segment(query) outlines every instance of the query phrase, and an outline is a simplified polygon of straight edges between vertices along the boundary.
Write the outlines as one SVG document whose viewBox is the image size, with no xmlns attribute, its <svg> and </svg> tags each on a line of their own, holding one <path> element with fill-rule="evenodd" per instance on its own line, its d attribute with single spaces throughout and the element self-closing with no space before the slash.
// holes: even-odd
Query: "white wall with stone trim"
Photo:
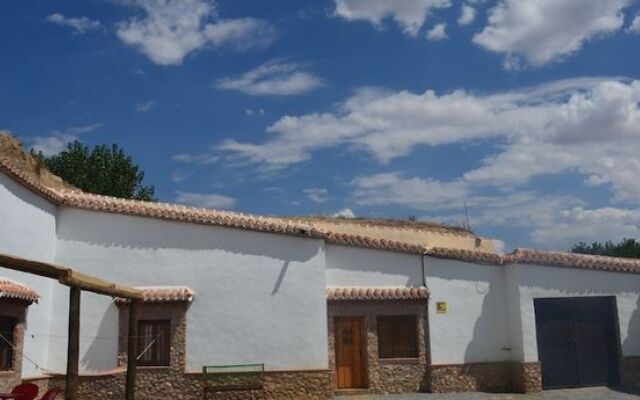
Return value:
<svg viewBox="0 0 640 400">
<path fill-rule="evenodd" d="M 429 257 L 425 257 L 425 274 L 427 287 L 430 293 L 429 308 L 429 328 L 432 364 L 459 364 L 509 360 L 511 356 L 506 304 L 507 300 L 504 269 L 502 266 L 487 265 Z M 447 308 L 446 313 L 436 313 L 436 302 L 446 302 Z"/>
<path fill-rule="evenodd" d="M 56 206 L 29 190 L 0 171 L 0 252 L 21 257 L 43 261 L 53 261 L 55 252 L 56 234 Z M 52 318 L 52 310 L 50 301 L 52 288 L 57 282 L 49 279 L 2 268 L 0 264 L 0 278 L 7 278 L 25 284 L 35 290 L 44 299 L 39 303 L 35 303 L 29 307 L 26 322 L 29 333 L 25 338 L 24 349 L 24 354 L 41 366 L 47 367 L 46 350 L 49 346 L 49 331 Z M 31 361 L 23 358 L 23 376 L 30 376 L 41 373 Z"/>
<path fill-rule="evenodd" d="M 410 254 L 372 249 L 350 247 L 326 244 L 326 273 L 328 286 L 384 286 L 417 287 L 423 285 L 421 266 L 421 256 Z"/>
<path fill-rule="evenodd" d="M 131 285 L 186 285 L 196 292 L 195 300 L 187 312 L 187 366 L 189 371 L 199 371 L 203 365 L 264 362 L 269 370 L 327 369 L 328 365 L 327 342 L 325 255 L 323 241 L 242 230 L 67 208 L 60 208 L 58 215 L 58 235 L 56 261 L 102 278 Z M 84 370 L 101 370 L 116 366 L 117 344 L 117 310 L 107 297 L 88 294 L 82 296 L 81 360 Z M 66 335 L 68 294 L 67 288 L 57 288 L 53 300 L 57 314 L 52 334 Z M 57 368 L 64 370 L 66 346 L 52 346 L 49 350 L 49 360 L 56 360 Z"/>
<path fill-rule="evenodd" d="M 538 361 L 538 353 L 536 337 L 534 298 L 561 297 L 597 296 L 615 296 L 617 307 L 621 348 L 623 356 L 640 356 L 640 275 L 636 274 L 569 268 L 564 268 L 524 264 L 518 264 L 510 267 L 514 270 L 516 277 L 514 283 L 518 285 L 519 297 L 519 312 L 521 319 L 522 335 L 521 339 L 522 357 L 523 361 Z M 518 337 L 514 335 L 513 339 L 517 341 Z"/>
</svg>

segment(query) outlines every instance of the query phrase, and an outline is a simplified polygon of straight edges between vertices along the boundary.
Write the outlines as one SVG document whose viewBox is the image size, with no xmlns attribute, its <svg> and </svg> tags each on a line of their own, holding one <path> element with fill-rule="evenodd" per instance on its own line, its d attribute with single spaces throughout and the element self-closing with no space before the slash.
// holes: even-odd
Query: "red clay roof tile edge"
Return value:
<svg viewBox="0 0 640 400">
<path fill-rule="evenodd" d="M 551 266 L 606 270 L 611 271 L 640 273 L 640 260 L 633 260 L 614 257 L 606 257 L 558 252 L 552 252 L 528 249 L 518 249 L 506 255 L 467 250 L 437 247 L 430 248 L 412 243 L 370 237 L 363 235 L 340 233 L 320 230 L 311 225 L 303 225 L 281 219 L 224 211 L 211 210 L 167 204 L 150 203 L 141 201 L 129 200 L 72 191 L 62 191 L 51 189 L 33 181 L 20 171 L 12 167 L 8 160 L 2 159 L 0 163 L 0 171 L 5 171 L 9 176 L 29 189 L 45 197 L 57 205 L 106 212 L 119 213 L 191 223 L 196 223 L 271 233 L 292 235 L 324 240 L 329 243 L 347 246 L 399 252 L 487 264 L 503 265 L 507 264 L 528 263 Z"/>
<path fill-rule="evenodd" d="M 428 299 L 429 295 L 427 288 L 423 287 L 329 287 L 326 289 L 327 301 L 359 301 L 374 300 L 378 301 L 387 300 L 423 300 Z"/>
<path fill-rule="evenodd" d="M 0 278 L 0 299 L 8 299 L 26 302 L 26 303 L 31 304 L 34 302 L 37 302 L 40 297 L 36 291 L 32 289 L 27 286 L 5 278 Z"/>
</svg>

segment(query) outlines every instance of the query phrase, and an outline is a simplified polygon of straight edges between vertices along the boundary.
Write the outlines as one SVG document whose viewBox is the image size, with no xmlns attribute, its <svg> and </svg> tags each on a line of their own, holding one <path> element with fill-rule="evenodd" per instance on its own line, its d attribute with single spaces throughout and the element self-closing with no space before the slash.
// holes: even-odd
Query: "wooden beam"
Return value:
<svg viewBox="0 0 640 400">
<path fill-rule="evenodd" d="M 137 300 L 132 300 L 129 305 L 128 335 L 127 358 L 126 390 L 126 400 L 135 400 L 136 371 L 137 345 Z"/>
<path fill-rule="evenodd" d="M 94 292 L 99 294 L 132 299 L 143 299 L 143 295 L 142 291 L 126 286 L 117 284 L 89 275 L 75 271 L 65 266 L 26 259 L 6 254 L 0 253 L 0 267 L 11 269 L 58 280 L 62 284 L 72 287 L 77 287 L 83 290 Z"/>
<path fill-rule="evenodd" d="M 60 278 L 59 282 L 66 285 L 79 287 L 83 290 L 94 292 L 100 294 L 131 299 L 143 300 L 143 294 L 140 290 L 117 284 L 95 277 L 71 269 L 69 274 Z"/>
<path fill-rule="evenodd" d="M 67 366 L 65 392 L 65 400 L 78 400 L 79 368 L 79 348 L 80 326 L 80 311 L 81 289 L 77 287 L 71 287 L 70 290 L 68 337 Z"/>
<path fill-rule="evenodd" d="M 10 269 L 37 275 L 49 278 L 58 279 L 69 274 L 71 270 L 65 267 L 53 264 L 30 260 L 2 253 L 0 253 L 0 266 Z"/>
</svg>

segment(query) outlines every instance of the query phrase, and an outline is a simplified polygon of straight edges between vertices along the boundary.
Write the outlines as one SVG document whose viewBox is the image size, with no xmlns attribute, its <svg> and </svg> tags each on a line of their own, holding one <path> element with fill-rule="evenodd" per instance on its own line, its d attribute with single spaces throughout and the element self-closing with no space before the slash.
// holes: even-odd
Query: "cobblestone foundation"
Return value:
<svg viewBox="0 0 640 400">
<path fill-rule="evenodd" d="M 248 399 L 252 397 L 268 400 L 306 399 L 313 400 L 326 400 L 332 397 L 332 393 L 329 371 L 313 371 L 267 372 L 265 376 L 265 387 L 264 391 L 211 393 L 207 399 L 223 400 Z M 203 389 L 200 374 L 173 374 L 167 370 L 138 370 L 136 384 L 136 400 L 154 400 L 168 398 L 179 400 L 203 400 Z M 123 400 L 125 395 L 125 372 L 121 371 L 113 374 L 94 376 L 80 376 L 79 398 L 83 400 Z M 29 381 L 36 384 L 40 387 L 41 394 L 50 387 L 59 387 L 64 389 L 64 376 L 57 376 Z"/>
<path fill-rule="evenodd" d="M 426 317 L 427 303 L 423 300 L 403 300 L 401 301 L 332 301 L 328 303 L 329 364 L 331 369 L 331 389 L 338 390 L 335 375 L 335 318 L 342 317 L 358 317 L 364 320 L 366 360 L 365 366 L 369 391 L 373 393 L 413 393 L 427 390 L 426 378 L 427 352 L 428 347 L 426 343 L 427 331 L 427 321 Z M 418 357 L 409 359 L 379 359 L 378 354 L 377 319 L 378 315 L 416 315 L 418 327 Z"/>
<path fill-rule="evenodd" d="M 478 391 L 499 393 L 510 392 L 511 388 L 510 375 L 510 362 L 496 362 L 494 363 L 481 363 L 454 365 L 433 365 L 429 367 L 430 385 L 431 392 L 437 393 Z"/>
<path fill-rule="evenodd" d="M 628 356 L 626 357 L 622 357 L 620 364 L 620 374 L 621 382 L 622 386 L 635 388 L 640 387 L 640 356 Z"/>
<path fill-rule="evenodd" d="M 536 393 L 542 391 L 542 385 L 541 366 L 539 362 L 525 362 L 527 363 L 514 362 L 511 366 L 511 373 L 512 391 L 519 393 Z"/>
<path fill-rule="evenodd" d="M 429 367 L 430 391 L 435 393 L 458 392 L 469 392 L 478 391 L 482 392 L 505 393 L 513 392 L 524 393 L 534 393 L 542 390 L 540 364 L 536 362 L 527 363 L 513 362 L 492 362 L 488 363 L 477 363 L 450 365 L 433 365 Z"/>
</svg>

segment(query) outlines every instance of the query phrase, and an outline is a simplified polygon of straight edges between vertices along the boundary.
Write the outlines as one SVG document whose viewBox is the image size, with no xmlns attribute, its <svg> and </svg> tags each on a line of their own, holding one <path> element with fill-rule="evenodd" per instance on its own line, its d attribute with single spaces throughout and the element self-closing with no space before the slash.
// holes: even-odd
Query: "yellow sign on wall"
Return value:
<svg viewBox="0 0 640 400">
<path fill-rule="evenodd" d="M 447 313 L 447 303 L 445 302 L 436 302 L 436 312 L 440 314 L 444 314 Z"/>
</svg>

